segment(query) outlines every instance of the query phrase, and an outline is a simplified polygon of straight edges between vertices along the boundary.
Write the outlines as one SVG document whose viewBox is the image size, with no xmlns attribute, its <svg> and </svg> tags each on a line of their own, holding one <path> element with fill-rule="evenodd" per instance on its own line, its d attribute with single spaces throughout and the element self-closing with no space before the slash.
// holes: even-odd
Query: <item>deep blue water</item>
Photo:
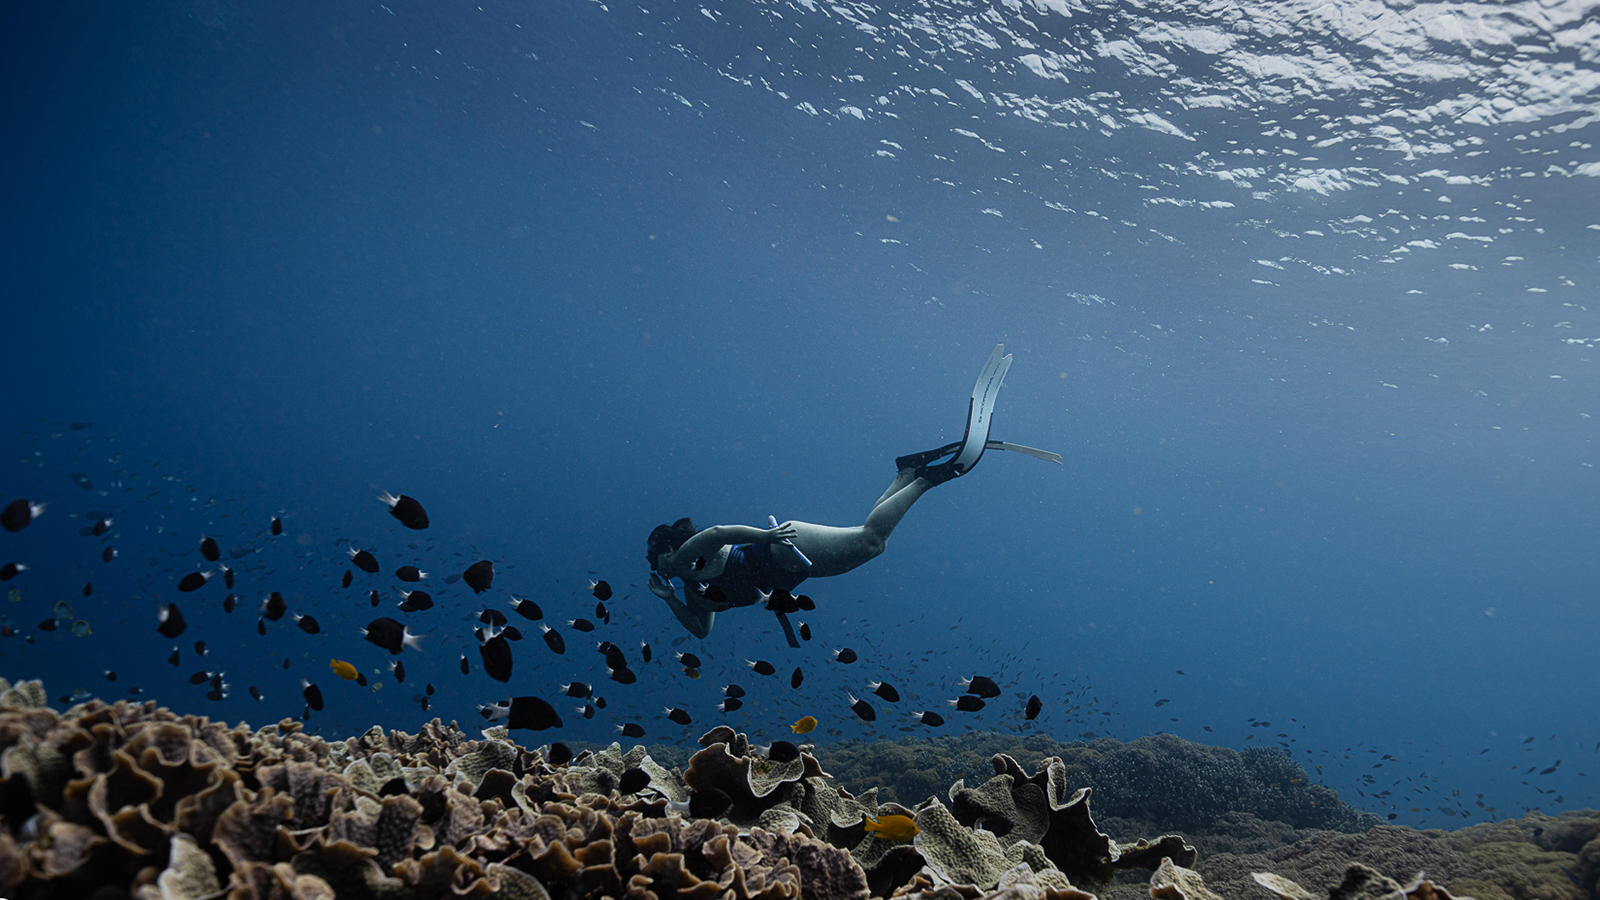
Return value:
<svg viewBox="0 0 1600 900">
<path fill-rule="evenodd" d="M 23 496 L 50 506 L 26 531 L 0 535 L 0 558 L 33 567 L 8 583 L 0 674 L 114 699 L 133 687 L 171 707 L 261 725 L 302 713 L 299 678 L 315 679 L 329 702 L 307 725 L 331 736 L 440 716 L 478 728 L 477 704 L 592 680 L 609 703 L 596 718 L 523 739 L 603 739 L 634 721 L 654 740 L 688 740 L 719 720 L 769 738 L 806 713 L 822 719 L 821 739 L 922 732 L 909 715 L 958 696 L 957 677 L 986 673 L 1008 685 L 1005 697 L 946 726 L 1124 738 L 1163 730 L 1218 745 L 1280 744 L 1351 803 L 1420 827 L 1500 816 L 1597 804 L 1597 471 L 1600 209 L 1595 3 L 1173 3 L 1158 13 L 1113 3 L 424 3 L 399 3 L 47 3 L 3 13 L 5 347 L 2 503 Z M 689 638 L 645 587 L 644 535 L 666 521 L 858 523 L 894 474 L 894 457 L 959 438 L 973 377 L 997 342 L 1014 354 L 993 435 L 1062 453 L 1062 466 L 999 452 L 917 503 L 882 557 L 846 576 L 808 581 L 815 641 L 790 651 L 765 611 L 727 612 L 704 643 Z M 556 658 L 529 628 L 508 687 L 479 672 L 469 616 L 511 591 L 537 599 L 569 647 Z M 401 563 L 427 569 L 439 607 L 407 618 L 427 636 L 402 688 L 384 673 L 389 655 L 359 639 L 376 588 L 391 616 Z M 239 550 L 240 609 L 224 615 L 220 583 L 179 595 L 205 533 Z M 597 637 L 656 653 L 629 687 L 606 682 Z M 254 608 L 273 589 L 325 629 L 309 637 L 284 620 L 257 637 Z M 614 584 L 613 623 L 583 637 L 564 621 L 592 614 L 589 577 Z M 373 497 L 386 489 L 420 498 L 434 525 L 409 533 Z M 905 694 L 869 728 L 847 706 L 881 678 Z M 497 561 L 495 589 L 480 597 L 442 579 L 481 557 Z M 339 589 L 350 543 L 377 552 L 386 571 Z M 155 633 L 157 603 L 178 600 L 190 625 L 176 643 Z M 230 698 L 212 703 L 185 679 L 195 669 L 226 671 Z M 704 678 L 690 681 L 664 659 L 673 647 L 706 657 Z M 714 707 L 729 679 L 751 690 L 743 710 L 723 716 Z M 354 661 L 381 691 L 339 681 L 328 659 Z M 79 536 L 96 513 L 115 518 L 107 538 Z M 38 627 L 64 599 L 72 613 L 53 633 Z M 743 659 L 773 660 L 778 678 L 751 675 Z M 1036 724 L 1020 717 L 1029 693 L 1046 700 Z M 847 645 L 863 658 L 845 668 L 827 651 Z M 411 698 L 436 685 L 427 714 Z"/>
</svg>

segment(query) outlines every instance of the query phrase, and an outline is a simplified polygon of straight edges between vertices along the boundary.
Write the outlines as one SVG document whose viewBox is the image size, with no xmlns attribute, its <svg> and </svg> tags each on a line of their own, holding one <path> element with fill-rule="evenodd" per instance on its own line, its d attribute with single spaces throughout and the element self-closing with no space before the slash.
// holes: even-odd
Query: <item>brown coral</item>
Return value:
<svg viewBox="0 0 1600 900">
<path fill-rule="evenodd" d="M 1277 856 L 1208 860 L 1204 885 L 1191 846 L 1176 836 L 1116 845 L 1089 817 L 1088 790 L 1073 791 L 1071 767 L 1047 756 L 1033 775 L 1003 753 L 991 759 L 996 776 L 970 789 L 959 783 L 950 792 L 954 813 L 932 797 L 913 808 L 879 803 L 875 788 L 856 796 L 832 781 L 809 751 L 784 764 L 753 756 L 747 737 L 722 726 L 709 732 L 684 772 L 657 765 L 642 748 L 613 745 L 558 767 L 492 728 L 480 740 L 435 719 L 414 735 L 373 729 L 347 740 L 326 742 L 290 719 L 258 730 L 175 714 L 152 703 L 88 703 L 61 714 L 46 707 L 42 687 L 0 682 L 0 892 L 6 896 L 120 896 L 407 900 L 452 895 L 538 900 L 856 900 L 891 895 L 946 900 L 1094 900 L 1071 881 L 1105 881 L 1116 869 L 1152 868 L 1151 895 L 1189 900 L 1260 896 L 1264 886 L 1291 900 L 1320 900 L 1293 879 L 1333 888 L 1330 899 L 1451 900 L 1443 889 L 1419 878 L 1406 888 L 1382 876 L 1445 864 L 1448 878 L 1478 878 L 1490 900 L 1589 900 L 1550 886 L 1549 872 L 1566 868 L 1592 885 L 1600 864 L 1600 817 L 1553 817 L 1532 828 L 1467 829 L 1450 842 L 1400 828 L 1302 841 Z M 668 811 L 695 792 L 716 788 L 735 800 L 722 821 L 688 820 Z M 900 845 L 864 831 L 865 816 L 913 816 L 922 834 Z M 616 791 L 622 772 L 645 770 L 649 788 L 624 798 Z M 1347 866 L 1351 857 L 1374 863 L 1366 875 Z"/>
</svg>

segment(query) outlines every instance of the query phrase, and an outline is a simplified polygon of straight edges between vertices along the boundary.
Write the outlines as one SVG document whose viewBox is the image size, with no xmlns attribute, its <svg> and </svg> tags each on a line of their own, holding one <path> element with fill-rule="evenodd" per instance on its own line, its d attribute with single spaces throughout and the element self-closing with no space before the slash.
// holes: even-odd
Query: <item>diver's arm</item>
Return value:
<svg viewBox="0 0 1600 900">
<path fill-rule="evenodd" d="M 764 529 L 740 525 L 720 525 L 707 528 L 697 533 L 682 545 L 674 554 L 675 559 L 692 561 L 699 558 L 709 558 L 724 546 L 748 543 L 777 543 L 794 536 L 794 529 L 790 526 L 781 526 L 769 529 Z"/>
<path fill-rule="evenodd" d="M 699 639 L 706 639 L 714 623 L 714 611 L 689 605 L 679 599 L 671 583 L 652 573 L 649 586 L 652 592 L 665 601 L 677 620 L 693 635 Z"/>
</svg>

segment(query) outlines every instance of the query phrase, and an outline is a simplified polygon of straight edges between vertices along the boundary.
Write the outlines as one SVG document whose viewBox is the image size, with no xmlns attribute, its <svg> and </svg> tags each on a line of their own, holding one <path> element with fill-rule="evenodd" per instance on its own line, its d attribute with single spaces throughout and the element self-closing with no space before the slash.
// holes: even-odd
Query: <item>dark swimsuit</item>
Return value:
<svg viewBox="0 0 1600 900">
<path fill-rule="evenodd" d="M 808 577 L 808 572 L 791 572 L 776 564 L 769 544 L 755 543 L 731 546 L 722 574 L 702 584 L 718 586 L 732 605 L 738 607 L 754 605 L 760 600 L 760 592 L 780 588 L 791 592 Z"/>
</svg>

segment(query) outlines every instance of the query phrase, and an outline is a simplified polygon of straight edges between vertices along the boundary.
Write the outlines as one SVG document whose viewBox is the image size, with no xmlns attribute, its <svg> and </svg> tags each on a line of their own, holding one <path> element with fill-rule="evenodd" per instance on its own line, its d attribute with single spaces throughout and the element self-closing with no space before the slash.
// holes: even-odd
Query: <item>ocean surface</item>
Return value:
<svg viewBox="0 0 1600 900">
<path fill-rule="evenodd" d="M 818 742 L 978 729 L 1126 739 L 1161 731 L 1224 747 L 1279 746 L 1353 805 L 1422 828 L 1599 804 L 1600 490 L 1600 4 L 1592 2 L 828 2 L 824 1 L 197 2 L 17 4 L 0 13 L 5 116 L 0 501 L 46 502 L 42 516 L 0 539 L 0 560 L 29 566 L 1 586 L 0 675 L 43 679 L 53 698 L 140 699 L 257 726 L 306 713 L 301 678 L 318 684 L 326 705 L 305 726 L 329 737 L 441 718 L 480 728 L 479 704 L 536 695 L 556 704 L 565 727 L 516 735 L 526 742 L 614 739 L 621 724 L 682 745 L 722 721 L 765 741 L 812 714 Z M 661 522 L 859 524 L 905 455 L 961 438 L 973 380 L 996 343 L 1013 354 L 991 436 L 1060 453 L 1061 465 L 1000 451 L 916 503 L 881 557 L 844 576 L 807 580 L 813 640 L 794 651 L 762 608 L 722 613 L 707 641 L 690 638 L 646 587 L 645 535 Z M 473 630 L 486 607 L 522 628 L 509 684 L 485 675 Z M 360 629 L 381 614 L 424 634 L 400 685 Z M 974 674 L 999 681 L 1004 693 L 975 714 L 947 707 Z M 567 644 L 557 656 L 506 601 L 531 598 Z M 376 497 L 386 491 L 418 499 L 431 527 L 407 530 Z M 313 636 L 288 617 L 256 625 L 270 591 L 321 625 Z M 567 620 L 597 618 L 591 578 L 611 584 L 610 623 L 584 634 Z M 626 652 L 638 683 L 608 680 L 600 639 Z M 585 720 L 561 685 L 590 682 L 607 705 Z M 372 551 L 383 568 L 341 587 L 351 548 Z M 176 640 L 157 632 L 159 606 L 176 601 L 188 624 Z M 457 577 L 486 558 L 497 576 L 481 596 Z M 434 609 L 399 613 L 400 587 L 428 589 Z M 221 564 L 235 570 L 238 608 L 224 613 Z M 739 711 L 717 710 L 729 681 L 748 691 Z M 223 672 L 224 700 L 188 679 Z M 673 662 L 673 650 L 701 656 L 699 679 Z M 335 658 L 360 669 L 367 687 L 337 677 Z M 429 573 L 417 586 L 392 576 L 408 563 Z M 898 704 L 870 694 L 878 679 L 898 687 Z M 193 593 L 176 587 L 191 572 L 214 573 Z M 871 724 L 851 712 L 851 695 L 875 706 Z"/>
</svg>

